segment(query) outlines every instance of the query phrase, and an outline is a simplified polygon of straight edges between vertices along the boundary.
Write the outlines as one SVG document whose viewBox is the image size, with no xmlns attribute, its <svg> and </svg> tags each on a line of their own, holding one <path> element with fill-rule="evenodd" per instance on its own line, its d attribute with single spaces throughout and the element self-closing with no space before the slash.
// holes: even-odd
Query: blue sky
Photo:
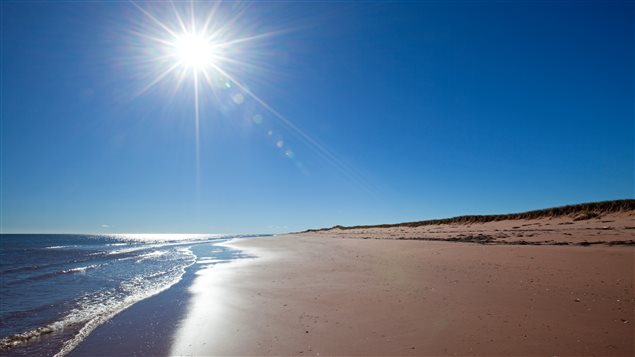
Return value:
<svg viewBox="0 0 635 357">
<path fill-rule="evenodd" d="M 591 201 L 634 197 L 634 11 L 632 2 L 480 3 L 348 3 L 344 2 L 224 4 L 215 19 L 222 22 L 242 11 L 230 34 L 239 37 L 285 29 L 279 34 L 251 42 L 233 55 L 250 67 L 232 66 L 237 80 L 330 153 L 324 154 L 236 85 L 216 93 L 201 90 L 198 178 L 192 78 L 186 77 L 178 89 L 172 75 L 139 95 L 158 71 L 143 58 L 154 56 L 151 48 L 142 46 L 137 33 L 154 27 L 143 13 L 129 2 L 2 2 L 2 64 L 1 223 L 3 232 L 117 232 L 254 233 L 291 231 L 328 226 L 398 222 L 467 214 L 503 213 Z M 172 9 L 164 3 L 140 4 L 142 8 L 166 20 Z M 195 14 L 206 14 L 209 8 L 199 3 Z"/>
</svg>

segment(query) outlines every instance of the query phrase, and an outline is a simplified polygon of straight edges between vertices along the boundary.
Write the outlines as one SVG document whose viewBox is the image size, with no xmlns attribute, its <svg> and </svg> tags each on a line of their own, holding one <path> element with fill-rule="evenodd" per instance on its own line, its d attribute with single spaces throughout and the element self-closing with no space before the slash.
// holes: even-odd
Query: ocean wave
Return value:
<svg viewBox="0 0 635 357">
<path fill-rule="evenodd" d="M 6 337 L 0 340 L 0 351 L 7 350 L 29 341 L 33 339 L 38 338 L 44 335 L 52 333 L 60 329 L 54 324 L 52 324 L 47 326 L 41 327 L 27 332 Z"/>
<path fill-rule="evenodd" d="M 92 265 L 86 266 L 68 269 L 64 270 L 60 272 L 61 274 L 74 273 L 79 272 L 83 272 L 90 269 L 94 269 L 101 265 L 94 264 Z"/>
<path fill-rule="evenodd" d="M 74 273 L 79 273 L 84 272 L 91 269 L 93 269 L 106 264 L 92 264 L 92 265 L 76 267 L 52 272 L 35 275 L 30 276 L 4 283 L 5 287 L 12 286 L 24 283 L 24 281 L 39 281 L 48 279 L 53 278 L 60 275 Z M 54 265 L 50 265 L 47 267 L 51 267 L 57 265 L 63 265 L 61 264 L 56 264 Z M 38 270 L 36 269 L 28 269 L 31 270 Z M 88 260 L 82 260 L 87 262 Z M 2 272 L 3 275 L 5 272 Z"/>
<path fill-rule="evenodd" d="M 140 301 L 164 291 L 180 281 L 187 267 L 195 263 L 195 256 L 190 249 L 181 252 L 181 263 L 167 270 L 134 277 L 120 283 L 119 288 L 96 292 L 86 295 L 79 300 L 76 307 L 71 310 L 61 319 L 52 323 L 21 333 L 0 339 L 0 351 L 5 351 L 18 347 L 43 336 L 70 329 L 74 327 L 78 330 L 71 338 L 64 341 L 61 350 L 54 356 L 59 357 L 67 354 L 89 335 L 94 329 L 127 308 Z M 96 268 L 100 265 L 90 265 L 65 270 L 64 273 L 74 273 Z"/>
<path fill-rule="evenodd" d="M 215 264 L 228 262 L 231 260 L 223 259 L 198 259 L 196 262 L 196 264 Z"/>
<path fill-rule="evenodd" d="M 117 249 L 103 253 L 109 256 L 124 255 L 137 252 L 144 251 L 154 250 L 162 248 L 178 247 L 182 246 L 184 250 L 185 249 L 190 246 L 194 244 L 198 244 L 205 243 L 209 242 L 210 239 L 202 240 L 194 239 L 196 240 L 178 241 L 168 241 L 160 242 L 154 241 L 146 243 L 140 244 L 127 244 L 130 246 L 129 248 Z"/>
<path fill-rule="evenodd" d="M 115 255 L 121 255 L 134 252 L 151 248 L 152 247 L 146 246 L 142 246 L 140 247 L 135 247 L 131 248 L 119 249 L 107 252 L 105 254 L 110 256 Z"/>
<path fill-rule="evenodd" d="M 136 252 L 148 250 L 161 248 L 179 245 L 183 245 L 188 244 L 181 242 L 169 242 L 171 243 L 153 244 L 134 245 L 129 248 L 118 249 L 107 252 L 106 255 L 110 256 L 117 255 L 123 255 Z"/>
<path fill-rule="evenodd" d="M 156 251 L 155 251 L 139 255 L 140 256 L 134 257 L 137 259 L 134 263 L 140 263 L 147 260 L 151 259 L 155 259 L 166 256 L 168 253 L 168 251 L 164 251 L 158 250 Z"/>
<path fill-rule="evenodd" d="M 74 337 L 66 341 L 61 350 L 53 357 L 60 357 L 64 356 L 74 349 L 83 340 L 97 327 L 127 308 L 140 301 L 155 295 L 169 288 L 180 281 L 185 272 L 185 269 L 194 263 L 195 257 L 191 250 L 188 250 L 190 258 L 187 264 L 180 266 L 174 270 L 175 274 L 169 280 L 155 286 L 138 291 L 138 289 L 136 294 L 130 295 L 121 300 L 111 300 L 110 306 L 107 305 L 103 312 L 95 314 L 94 317 L 87 321 Z M 168 272 L 161 272 L 145 277 L 148 278 L 154 278 L 160 276 L 169 276 Z M 135 282 L 131 283 L 127 284 L 136 287 L 140 286 Z"/>
<path fill-rule="evenodd" d="M 3 275 L 11 273 L 17 273 L 27 271 L 31 271 L 40 269 L 57 265 L 61 265 L 64 263 L 58 263 L 54 264 L 47 264 L 23 266 L 21 267 L 13 268 L 0 271 L 0 275 Z"/>
</svg>

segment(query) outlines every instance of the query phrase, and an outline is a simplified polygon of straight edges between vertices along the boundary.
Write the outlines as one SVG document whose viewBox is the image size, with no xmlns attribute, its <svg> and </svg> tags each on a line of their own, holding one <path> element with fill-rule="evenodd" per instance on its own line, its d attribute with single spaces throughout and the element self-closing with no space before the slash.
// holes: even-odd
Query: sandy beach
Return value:
<svg viewBox="0 0 635 357">
<path fill-rule="evenodd" d="M 580 229 L 606 244 L 578 245 L 475 244 L 458 241 L 440 241 L 355 238 L 391 238 L 378 228 L 367 228 L 362 237 L 338 234 L 337 230 L 233 241 L 230 245 L 256 257 L 216 265 L 200 272 L 191 289 L 193 299 L 186 318 L 180 325 L 170 354 L 179 355 L 558 355 L 594 355 L 633 356 L 635 301 L 633 287 L 635 248 L 628 245 L 610 246 L 607 242 L 632 240 L 632 212 L 571 224 L 562 224 L 567 218 L 517 222 L 496 222 L 496 228 L 474 225 L 470 229 L 502 231 L 506 224 L 515 227 L 551 226 L 550 239 L 581 242 L 588 238 L 570 238 L 557 229 Z M 609 234 L 596 234 L 593 228 Z"/>
<path fill-rule="evenodd" d="M 0 357 L 339 356 L 635 356 L 635 0 L 600 1 L 454 0 L 359 1 L 116 0 L 0 1 Z"/>
</svg>

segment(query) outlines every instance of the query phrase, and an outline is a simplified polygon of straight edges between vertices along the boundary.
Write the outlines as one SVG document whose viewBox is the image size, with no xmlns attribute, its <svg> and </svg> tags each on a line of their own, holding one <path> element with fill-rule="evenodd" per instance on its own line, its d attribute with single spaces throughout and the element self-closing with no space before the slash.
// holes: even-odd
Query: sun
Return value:
<svg viewBox="0 0 635 357">
<path fill-rule="evenodd" d="M 359 182 L 355 173 L 333 153 L 305 132 L 250 89 L 245 80 L 254 80 L 244 75 L 253 76 L 271 72 L 269 63 L 264 59 L 275 53 L 280 44 L 272 45 L 269 40 L 290 32 L 291 28 L 282 28 L 264 32 L 256 31 L 260 23 L 252 18 L 243 18 L 246 7 L 237 6 L 236 2 L 166 2 L 157 2 L 153 12 L 147 9 L 152 2 L 144 2 L 143 6 L 134 0 L 130 0 L 131 4 L 142 13 L 147 21 L 139 21 L 130 29 L 138 54 L 132 61 L 139 66 L 141 74 L 146 75 L 147 82 L 135 95 L 140 96 L 162 82 L 173 82 L 175 92 L 186 84 L 191 84 L 193 111 L 197 191 L 200 191 L 200 140 L 201 102 L 216 103 L 221 111 L 233 105 L 239 106 L 249 100 L 251 108 L 259 107 L 276 119 L 322 158 L 347 176 Z M 294 156 L 281 139 L 275 145 L 290 158 Z"/>
<path fill-rule="evenodd" d="M 179 35 L 174 39 L 172 49 L 173 55 L 180 65 L 184 66 L 191 69 L 196 72 L 204 71 L 206 68 L 214 64 L 214 44 L 207 38 L 204 35 L 192 32 L 186 32 Z"/>
</svg>

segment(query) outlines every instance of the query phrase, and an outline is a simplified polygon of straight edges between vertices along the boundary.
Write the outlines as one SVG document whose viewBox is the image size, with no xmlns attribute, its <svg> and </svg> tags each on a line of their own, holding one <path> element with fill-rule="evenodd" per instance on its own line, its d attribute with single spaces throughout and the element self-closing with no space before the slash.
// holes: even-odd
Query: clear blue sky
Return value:
<svg viewBox="0 0 635 357">
<path fill-rule="evenodd" d="M 280 29 L 288 31 L 253 42 L 235 55 L 256 66 L 232 68 L 245 86 L 338 158 L 330 160 L 244 92 L 244 100 L 234 100 L 241 91 L 234 86 L 216 94 L 203 91 L 200 118 L 200 186 L 197 180 L 192 78 L 185 78 L 180 89 L 172 76 L 139 95 L 155 71 L 142 57 L 155 55 L 141 43 L 135 31 L 152 27 L 147 16 L 129 2 L 2 2 L 2 64 L 1 223 L 3 232 L 161 232 L 246 233 L 290 231 L 327 226 L 397 222 L 459 215 L 512 212 L 581 202 L 634 197 L 634 3 L 630 2 L 460 2 L 400 3 L 263 3 L 240 6 L 220 6 L 218 22 L 243 10 L 233 30 L 237 37 Z M 165 14 L 172 11 L 168 4 L 140 5 L 152 13 Z M 208 10 L 200 4 L 197 14 Z"/>
</svg>

